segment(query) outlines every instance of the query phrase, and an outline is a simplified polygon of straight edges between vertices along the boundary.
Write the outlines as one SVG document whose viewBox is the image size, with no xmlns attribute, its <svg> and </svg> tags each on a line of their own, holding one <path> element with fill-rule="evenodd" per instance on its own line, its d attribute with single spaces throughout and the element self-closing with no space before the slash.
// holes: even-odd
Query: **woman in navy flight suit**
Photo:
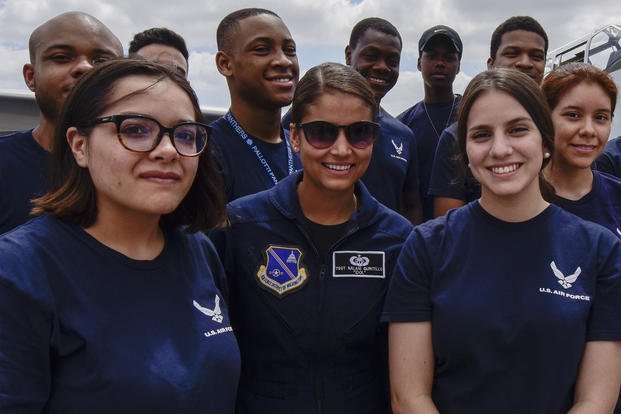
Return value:
<svg viewBox="0 0 621 414">
<path fill-rule="evenodd" d="M 266 191 L 234 201 L 228 207 L 229 228 L 213 236 L 227 272 L 232 320 L 242 353 L 242 371 L 237 403 L 237 413 L 388 413 L 386 342 L 386 332 L 379 321 L 388 279 L 402 244 L 412 228 L 407 220 L 377 202 L 359 180 L 368 166 L 378 126 L 375 122 L 378 110 L 373 93 L 364 78 L 351 68 L 335 63 L 326 63 L 310 69 L 297 85 L 292 106 L 291 140 L 294 150 L 299 153 L 303 169 Z"/>
</svg>

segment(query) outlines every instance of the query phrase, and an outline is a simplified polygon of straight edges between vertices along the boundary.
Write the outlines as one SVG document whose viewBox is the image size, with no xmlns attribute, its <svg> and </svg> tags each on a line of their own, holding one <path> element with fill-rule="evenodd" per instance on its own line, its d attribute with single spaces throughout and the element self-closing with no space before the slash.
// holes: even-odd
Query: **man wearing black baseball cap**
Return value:
<svg viewBox="0 0 621 414">
<path fill-rule="evenodd" d="M 462 42 L 457 32 L 448 26 L 440 25 L 429 28 L 424 32 L 419 41 L 419 56 L 417 66 L 422 75 L 425 94 L 424 99 L 402 113 L 397 118 L 412 129 L 415 136 L 419 159 L 420 196 L 423 204 L 423 220 L 433 219 L 433 198 L 427 195 L 436 148 L 442 131 L 449 125 L 454 122 L 460 96 L 453 93 L 453 83 L 460 68 L 460 61 L 463 49 Z"/>
</svg>

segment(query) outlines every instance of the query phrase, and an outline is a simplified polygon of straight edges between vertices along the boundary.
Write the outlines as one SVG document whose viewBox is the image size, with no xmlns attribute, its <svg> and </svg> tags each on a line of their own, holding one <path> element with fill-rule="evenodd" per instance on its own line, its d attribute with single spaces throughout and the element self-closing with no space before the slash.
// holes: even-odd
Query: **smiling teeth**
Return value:
<svg viewBox="0 0 621 414">
<path fill-rule="evenodd" d="M 383 83 L 383 84 L 387 83 L 387 81 L 383 79 L 373 77 L 369 77 L 369 81 L 370 80 L 377 83 Z"/>
<path fill-rule="evenodd" d="M 280 82 L 282 83 L 291 81 L 290 80 L 290 78 L 275 78 L 277 79 L 272 79 L 276 82 Z"/>
<path fill-rule="evenodd" d="M 329 164 L 325 164 L 326 167 L 330 169 L 340 171 L 344 171 L 349 169 L 353 166 L 351 164 L 349 165 L 341 165 Z"/>
<path fill-rule="evenodd" d="M 506 174 L 514 171 L 518 169 L 518 164 L 514 164 L 512 165 L 501 167 L 495 167 L 491 168 L 492 172 L 496 174 Z"/>
</svg>

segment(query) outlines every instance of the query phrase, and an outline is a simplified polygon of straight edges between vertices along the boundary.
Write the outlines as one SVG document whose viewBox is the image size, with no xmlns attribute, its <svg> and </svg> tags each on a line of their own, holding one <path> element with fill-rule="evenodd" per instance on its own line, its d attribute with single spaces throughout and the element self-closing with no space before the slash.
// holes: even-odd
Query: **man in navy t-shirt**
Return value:
<svg viewBox="0 0 621 414">
<path fill-rule="evenodd" d="M 230 94 L 231 106 L 227 114 L 212 123 L 211 145 L 222 176 L 229 201 L 270 188 L 283 178 L 301 168 L 298 157 L 292 150 L 288 135 L 280 125 L 281 108 L 290 104 L 299 75 L 299 69 L 295 43 L 288 29 L 280 17 L 271 11 L 257 8 L 250 8 L 236 11 L 226 16 L 220 23 L 217 30 L 217 44 L 216 65 L 219 71 L 226 79 Z"/>
<path fill-rule="evenodd" d="M 547 34 L 539 23 L 530 16 L 513 16 L 502 23 L 496 28 L 491 38 L 490 55 L 487 61 L 487 68 L 514 68 L 526 74 L 539 84 L 542 82 L 548 45 Z M 434 200 L 434 216 L 444 215 L 450 209 L 459 207 L 479 196 L 476 185 L 471 188 L 465 188 L 460 184 L 460 166 L 456 159 L 457 151 L 455 134 L 449 132 L 441 135 L 436 152 L 428 193 Z"/>
<path fill-rule="evenodd" d="M 414 137 L 412 131 L 380 107 L 379 121 L 380 125 L 380 135 L 374 145 L 371 162 L 362 180 L 370 192 L 377 200 L 406 217 L 413 223 L 420 223 L 422 216 L 422 209 L 418 189 L 419 184 L 417 170 L 418 159 Z M 364 76 L 375 93 L 378 104 L 388 91 L 394 87 L 398 79 L 402 40 L 400 34 L 392 24 L 383 19 L 372 17 L 360 21 L 353 28 L 349 42 L 345 49 L 346 64 L 351 66 Z"/>
<path fill-rule="evenodd" d="M 423 220 L 433 219 L 433 198 L 428 195 L 429 182 L 437 145 L 442 131 L 455 121 L 457 110 L 461 97 L 453 93 L 453 83 L 460 68 L 460 61 L 463 51 L 463 45 L 458 33 L 451 28 L 446 26 L 438 25 L 425 30 L 419 41 L 419 55 L 417 67 L 421 73 L 424 83 L 425 98 L 396 117 L 413 131 L 417 147 L 418 161 L 418 173 L 420 184 L 419 191 L 423 206 Z"/>
<path fill-rule="evenodd" d="M 23 74 L 27 87 L 35 93 L 36 101 L 40 111 L 39 124 L 32 130 L 16 133 L 0 139 L 0 221 L 0 235 L 29 220 L 31 206 L 30 200 L 39 196 L 45 191 L 47 181 L 47 166 L 55 128 L 62 107 L 71 90 L 81 76 L 91 70 L 96 64 L 123 54 L 122 45 L 116 36 L 102 23 L 92 16 L 81 12 L 66 12 L 47 21 L 33 31 L 29 40 L 30 63 L 24 65 Z"/>
</svg>

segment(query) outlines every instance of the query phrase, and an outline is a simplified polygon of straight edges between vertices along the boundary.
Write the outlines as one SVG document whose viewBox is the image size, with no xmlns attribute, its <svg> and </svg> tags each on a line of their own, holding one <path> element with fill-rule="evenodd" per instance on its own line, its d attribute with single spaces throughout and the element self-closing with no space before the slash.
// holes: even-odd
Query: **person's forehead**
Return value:
<svg viewBox="0 0 621 414">
<path fill-rule="evenodd" d="M 110 51 L 118 54 L 122 54 L 118 40 L 102 25 L 87 19 L 61 19 L 61 20 L 51 23 L 42 29 L 38 37 L 35 47 L 38 52 L 54 47 L 91 49 L 93 50 Z"/>
<path fill-rule="evenodd" d="M 180 69 L 185 75 L 187 71 L 187 62 L 181 51 L 171 46 L 157 43 L 153 43 L 143 47 L 136 51 L 136 54 L 146 59 L 157 62 L 173 66 Z"/>
<path fill-rule="evenodd" d="M 518 47 L 523 49 L 532 50 L 537 49 L 545 52 L 545 40 L 535 32 L 523 30 L 515 30 L 513 31 L 507 32 L 502 35 L 499 49 L 503 49 L 509 47 Z"/>
<path fill-rule="evenodd" d="M 356 45 L 355 49 L 363 49 L 369 47 L 374 47 L 382 49 L 387 48 L 394 49 L 398 52 L 400 52 L 401 44 L 398 37 L 375 29 L 369 28 L 362 35 L 358 41 Z"/>
<path fill-rule="evenodd" d="M 171 46 L 163 44 L 156 43 L 152 43 L 143 47 L 136 51 L 136 54 L 150 60 L 167 63 L 172 60 L 185 62 L 185 58 L 181 51 Z"/>
<path fill-rule="evenodd" d="M 265 14 L 259 14 L 261 15 L 251 16 L 238 21 L 238 25 L 233 37 L 233 42 L 239 44 L 245 44 L 257 38 L 275 38 L 292 39 L 291 35 L 287 27 L 281 19 L 276 16 Z"/>
</svg>

